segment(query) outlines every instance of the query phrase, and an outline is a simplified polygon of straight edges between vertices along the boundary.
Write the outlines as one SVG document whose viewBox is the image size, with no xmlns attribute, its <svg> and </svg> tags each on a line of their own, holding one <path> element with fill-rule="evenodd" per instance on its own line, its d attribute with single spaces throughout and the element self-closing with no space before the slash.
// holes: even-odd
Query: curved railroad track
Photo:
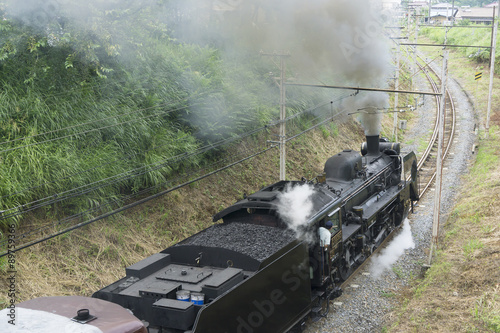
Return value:
<svg viewBox="0 0 500 333">
<path fill-rule="evenodd" d="M 442 159 L 445 160 L 451 147 L 455 133 L 456 113 L 455 105 L 450 91 L 446 88 L 445 111 L 439 109 L 441 96 L 436 96 L 436 101 L 437 109 L 433 131 L 431 138 L 425 150 L 419 159 L 418 166 L 419 175 L 421 178 L 420 184 L 422 185 L 420 193 L 421 196 L 426 193 L 434 182 L 436 175 L 437 154 L 438 146 L 438 120 L 441 112 L 444 112 L 444 125 L 442 149 L 443 153 Z M 440 87 L 441 81 L 439 76 L 433 68 L 428 65 L 423 65 L 419 62 L 417 62 L 418 66 L 426 76 L 434 92 L 440 92 Z M 417 57 L 423 60 L 420 56 Z"/>
</svg>

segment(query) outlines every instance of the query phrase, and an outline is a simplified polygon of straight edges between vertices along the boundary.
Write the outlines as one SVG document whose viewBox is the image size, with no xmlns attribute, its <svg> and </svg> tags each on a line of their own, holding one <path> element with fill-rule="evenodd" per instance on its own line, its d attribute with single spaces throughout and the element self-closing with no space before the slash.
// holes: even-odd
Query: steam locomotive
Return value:
<svg viewBox="0 0 500 333">
<path fill-rule="evenodd" d="M 286 332 L 303 325 L 308 315 L 318 315 L 321 305 L 339 294 L 339 284 L 349 276 L 355 267 L 368 257 L 392 231 L 400 225 L 407 214 L 413 201 L 418 200 L 416 156 L 412 153 L 400 156 L 400 145 L 375 136 L 368 136 L 360 151 L 345 150 L 328 159 L 323 174 L 314 181 L 281 181 L 266 187 L 216 214 L 213 222 L 223 221 L 127 268 L 126 277 L 96 292 L 93 297 L 113 302 L 131 310 L 137 317 L 148 322 L 151 332 L 233 333 L 272 332 Z M 300 230 L 299 237 L 289 229 L 280 211 L 281 197 L 287 190 L 306 185 L 310 187 L 312 208 Z M 332 222 L 330 247 L 326 251 L 319 244 L 318 229 L 328 221 Z"/>
<path fill-rule="evenodd" d="M 126 268 L 126 276 L 93 294 L 93 298 L 117 304 L 129 310 L 143 322 L 149 333 L 225 333 L 287 332 L 302 329 L 307 318 L 321 316 L 329 301 L 341 293 L 339 286 L 382 242 L 388 235 L 400 225 L 419 196 L 417 184 L 417 166 L 415 154 L 411 152 L 402 156 L 399 145 L 378 136 L 368 136 L 360 151 L 345 150 L 329 158 L 325 164 L 324 173 L 312 181 L 280 181 L 248 196 L 216 214 L 213 219 L 216 224 L 168 248 Z M 283 197 L 288 191 L 307 187 L 311 208 L 297 232 L 290 230 L 283 212 Z M 318 229 L 327 223 L 331 226 L 330 246 L 321 246 Z M 95 316 L 100 317 L 99 310 L 90 310 Z"/>
</svg>

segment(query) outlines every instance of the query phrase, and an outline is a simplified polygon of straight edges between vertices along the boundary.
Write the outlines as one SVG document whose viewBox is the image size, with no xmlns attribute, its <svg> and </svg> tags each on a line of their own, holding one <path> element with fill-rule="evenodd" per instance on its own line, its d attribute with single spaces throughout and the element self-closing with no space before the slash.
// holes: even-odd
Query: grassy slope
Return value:
<svg viewBox="0 0 500 333">
<path fill-rule="evenodd" d="M 278 150 L 272 150 L 266 154 L 153 201 L 125 213 L 89 226 L 19 252 L 16 256 L 18 274 L 16 284 L 18 301 L 49 295 L 88 295 L 123 276 L 125 267 L 165 248 L 194 233 L 212 224 L 211 216 L 221 209 L 233 203 L 245 193 L 250 193 L 277 180 L 279 167 Z M 321 173 L 326 159 L 334 153 L 344 148 L 358 149 L 362 139 L 362 132 L 357 124 L 350 121 L 336 129 L 323 128 L 288 145 L 288 156 L 287 175 L 289 179 L 312 178 Z M 6 279 L 0 279 L 0 290 L 6 290 Z M 7 302 L 7 294 L 1 294 L 0 302 Z"/>
<path fill-rule="evenodd" d="M 427 271 L 423 279 L 414 281 L 414 286 L 401 295 L 402 308 L 395 310 L 387 331 L 396 332 L 500 332 L 500 224 L 498 220 L 500 209 L 497 204 L 500 193 L 499 180 L 500 170 L 498 145 L 500 145 L 499 114 L 500 100 L 498 95 L 500 78 L 495 78 L 494 85 L 491 129 L 489 138 L 485 139 L 484 132 L 481 132 L 476 161 L 469 175 L 465 176 L 464 185 L 456 205 L 442 230 L 439 250 L 431 268 Z M 449 74 L 458 80 L 463 87 L 471 93 L 477 110 L 481 117 L 483 126 L 486 115 L 489 74 L 486 67 L 469 60 L 459 53 L 450 52 Z M 474 82 L 474 73 L 479 70 L 483 72 L 483 80 Z M 438 51 L 427 49 L 429 53 Z"/>
</svg>

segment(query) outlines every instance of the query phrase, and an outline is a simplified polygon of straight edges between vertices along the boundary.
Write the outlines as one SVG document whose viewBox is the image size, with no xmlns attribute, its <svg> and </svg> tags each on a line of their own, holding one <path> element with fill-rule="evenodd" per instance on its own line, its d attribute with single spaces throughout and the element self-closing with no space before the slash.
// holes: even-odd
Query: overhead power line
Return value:
<svg viewBox="0 0 500 333">
<path fill-rule="evenodd" d="M 138 155 L 147 153 L 148 152 L 156 150 L 176 142 L 187 139 L 189 138 L 187 134 L 182 137 L 161 145 L 153 146 L 152 148 L 142 151 L 138 151 L 131 154 L 124 156 L 126 157 L 116 159 L 87 169 L 76 172 L 63 177 L 58 178 L 52 181 L 45 182 L 41 184 L 20 190 L 14 193 L 4 195 L 0 197 L 1 199 L 21 194 L 22 193 L 40 188 L 40 187 L 45 186 L 56 183 L 63 180 L 69 179 L 76 176 L 89 172 L 114 163 L 125 160 L 129 160 Z M 35 201 L 30 203 L 37 202 Z"/>
<path fill-rule="evenodd" d="M 52 228 L 56 228 L 59 226 L 63 226 L 74 220 L 82 218 L 88 215 L 91 215 L 103 210 L 106 209 L 121 205 L 122 202 L 126 202 L 138 197 L 140 197 L 164 187 L 181 182 L 184 183 L 188 179 L 215 167 L 219 169 L 218 165 L 222 165 L 228 161 L 234 160 L 234 156 L 228 155 L 223 160 L 218 160 L 202 169 L 196 170 L 187 174 L 181 175 L 173 179 L 170 179 L 160 184 L 149 187 L 120 199 L 111 199 L 104 203 L 64 218 L 58 221 L 31 230 L 19 235 L 16 235 L 16 244 L 20 243 L 19 241 L 29 237 L 30 236 L 39 233 L 46 232 Z M 254 155 L 254 151 L 250 149 L 245 149 L 237 156 L 245 155 L 250 152 Z M 6 245 L 7 239 L 0 243 L 0 248 Z"/>
<path fill-rule="evenodd" d="M 241 139 L 248 137 L 266 129 L 266 127 L 261 127 L 238 136 L 222 140 L 214 144 L 207 145 L 190 152 L 186 152 L 163 160 L 149 165 L 144 166 L 116 175 L 90 183 L 62 192 L 50 195 L 44 198 L 33 201 L 8 209 L 4 210 L 0 216 L 0 220 L 11 218 L 21 215 L 46 206 L 84 195 L 103 188 L 121 183 L 131 179 L 162 168 L 167 166 L 173 162 L 181 162 L 194 156 L 202 154 Z M 97 184 L 99 186 L 90 187 Z"/>
<path fill-rule="evenodd" d="M 96 119 L 91 121 L 85 122 L 63 128 L 45 132 L 34 135 L 22 137 L 7 141 L 1 142 L 0 141 L 0 145 L 8 144 L 29 139 L 33 139 L 41 136 L 45 136 L 51 134 L 76 128 L 84 126 L 93 124 L 99 122 L 103 122 L 112 119 L 134 114 L 145 111 L 158 108 L 170 106 L 173 104 L 167 103 L 158 105 L 150 107 L 138 109 L 133 111 L 103 118 Z M 72 135 L 78 135 L 83 134 L 86 132 L 84 131 L 76 133 Z M 169 110 L 168 112 L 177 111 L 175 110 Z M 18 148 L 23 148 L 23 146 Z M 115 125 L 118 126 L 118 124 Z"/>
<path fill-rule="evenodd" d="M 164 103 L 145 108 L 141 108 L 128 112 L 106 117 L 96 119 L 62 128 L 33 135 L 18 138 L 11 140 L 0 142 L 0 145 L 10 144 L 16 142 L 40 137 L 85 126 L 104 122 L 108 120 L 128 116 L 147 111 L 162 108 L 176 107 L 174 109 L 165 111 L 156 115 L 169 114 L 167 113 L 178 111 L 195 106 L 202 105 L 202 103 L 191 103 L 188 105 L 179 107 L 179 103 L 185 103 L 205 96 L 211 92 L 206 91 L 195 95 L 190 95 L 190 97 L 171 102 Z M 84 131 L 80 132 L 74 133 L 71 135 L 80 135 L 88 133 L 88 131 Z M 153 115 L 148 115 L 150 116 L 136 118 L 129 121 L 132 122 L 135 120 L 141 120 Z M 10 150 L 28 147 L 32 145 L 23 146 L 15 147 Z M 124 123 L 111 124 L 110 127 L 116 126 L 123 125 Z M 92 130 L 95 131 L 109 127 L 105 127 Z M 45 141 L 34 144 L 45 143 Z M 69 136 L 65 136 L 60 139 L 68 137 Z M 0 152 L 8 151 L 8 150 L 4 150 Z"/>
<path fill-rule="evenodd" d="M 168 193 L 190 184 L 208 177 L 254 157 L 262 154 L 276 147 L 272 146 L 264 150 L 258 152 L 249 156 L 206 174 L 158 193 L 142 199 L 130 204 L 123 206 L 112 211 L 78 224 L 64 229 L 48 236 L 30 242 L 17 247 L 12 251 L 10 253 L 16 252 L 23 249 L 45 241 L 53 238 L 68 232 L 82 227 L 105 218 L 134 207 L 164 195 Z M 6 256 L 9 252 L 0 253 L 0 257 Z"/>
<path fill-rule="evenodd" d="M 2 150 L 0 152 L 1 153 L 7 152 L 19 149 L 56 141 L 63 139 L 80 135 L 85 135 L 94 132 L 98 132 L 102 130 L 134 122 L 139 120 L 151 118 L 160 116 L 174 112 L 176 112 L 184 109 L 189 108 L 189 106 L 185 106 L 176 109 L 158 113 L 151 115 L 146 116 L 137 118 L 119 123 L 105 126 L 98 128 L 92 129 L 85 131 L 66 135 L 51 139 L 49 139 L 29 144 L 21 146 L 14 147 Z"/>
<path fill-rule="evenodd" d="M 133 203 L 120 207 L 116 208 L 110 212 L 105 213 L 86 221 L 67 227 L 41 239 L 33 240 L 19 246 L 16 250 L 22 249 L 44 241 L 99 220 L 140 204 L 177 189 L 181 187 L 209 176 L 256 156 L 276 147 L 274 144 L 273 146 L 245 157 L 235 162 L 230 163 L 206 174 L 187 181 L 168 189 Z M 176 179 L 167 181 L 163 184 L 157 185 L 120 199 L 113 199 L 101 205 L 89 209 L 49 225 L 32 230 L 19 236 L 18 240 L 26 239 L 34 234 L 40 233 L 52 228 L 69 223 L 69 221 L 82 218 L 87 215 L 103 210 L 124 201 L 130 200 L 135 197 L 143 195 L 167 184 L 172 183 Z M 289 141 L 331 120 L 344 112 L 333 114 L 328 112 L 328 117 L 304 131 L 287 139 Z M 239 138 L 229 138 L 231 139 L 219 141 L 219 145 L 211 145 L 209 149 L 217 149 L 220 145 L 237 140 Z M 300 112 L 300 114 L 304 114 L 334 102 L 330 101 L 327 103 L 323 103 L 313 108 Z M 240 136 L 247 137 L 269 127 L 268 125 Z M 319 115 L 312 120 L 314 121 L 319 119 L 323 116 Z M 353 94 L 342 97 L 338 100 L 354 95 Z M 4 246 L 6 242 L 1 242 L 0 247 Z M 287 121 L 297 118 L 292 116 Z M 178 181 L 185 176 L 176 178 Z M 202 172 L 199 170 L 191 174 Z M 219 159 L 214 165 L 221 162 Z M 106 186 L 112 185 L 109 182 Z M 6 254 L 4 252 L 0 257 Z M 178 156 L 185 156 L 183 154 Z"/>
</svg>

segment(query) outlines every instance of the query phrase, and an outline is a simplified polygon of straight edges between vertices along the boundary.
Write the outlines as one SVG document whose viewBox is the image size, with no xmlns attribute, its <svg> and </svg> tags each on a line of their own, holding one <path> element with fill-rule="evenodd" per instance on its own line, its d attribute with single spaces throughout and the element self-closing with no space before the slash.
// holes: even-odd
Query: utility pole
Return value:
<svg viewBox="0 0 500 333">
<path fill-rule="evenodd" d="M 416 74 L 417 70 L 418 70 L 417 61 L 417 48 L 418 38 L 419 20 L 418 18 L 419 16 L 416 8 L 415 10 L 415 27 L 414 44 L 415 42 L 414 49 L 414 54 L 413 52 L 414 60 L 414 66 L 415 70 L 414 74 L 412 71 L 412 75 Z"/>
<path fill-rule="evenodd" d="M 494 29 L 496 21 L 495 17 L 496 7 L 493 7 L 492 16 L 491 34 L 490 43 L 490 54 L 489 52 L 490 59 L 491 61 L 492 53 L 493 41 L 494 33 Z"/>
<path fill-rule="evenodd" d="M 394 125 L 393 134 L 394 142 L 398 142 L 398 109 L 397 111 L 398 103 L 398 92 L 395 93 L 394 104 Z M 396 63 L 395 84 L 395 90 L 397 91 L 399 90 L 400 60 L 400 48 L 399 43 L 397 43 L 396 54 Z"/>
<path fill-rule="evenodd" d="M 286 180 L 286 151 L 285 147 L 286 141 L 286 121 L 285 123 L 286 115 L 286 99 L 285 78 L 286 65 L 284 60 L 284 56 L 280 56 L 280 118 L 280 135 L 279 139 L 280 143 L 280 180 Z"/>
<path fill-rule="evenodd" d="M 428 16 L 428 20 L 427 24 L 429 24 L 430 26 L 431 20 L 431 14 L 432 0 L 429 0 L 429 7 Z"/>
<path fill-rule="evenodd" d="M 451 12 L 452 18 L 452 26 L 453 26 L 455 21 L 455 17 L 454 12 L 455 12 L 455 8 L 454 4 L 455 0 L 453 0 L 452 3 L 452 14 Z"/>
<path fill-rule="evenodd" d="M 489 89 L 488 98 L 487 113 L 485 133 L 487 139 L 489 135 L 489 125 L 491 108 L 491 104 L 493 84 L 494 72 L 496 52 L 495 53 L 496 48 L 497 30 L 498 22 L 498 18 L 500 18 L 500 4 L 498 7 L 497 21 L 493 14 L 493 32 L 491 49 L 490 62 L 490 72 Z"/>
<path fill-rule="evenodd" d="M 446 48 L 443 52 L 442 81 L 441 83 L 440 112 L 438 122 L 438 148 L 436 162 L 435 196 L 434 203 L 433 219 L 432 238 L 431 247 L 429 255 L 428 264 L 430 267 L 433 254 L 437 247 L 439 228 L 439 218 L 441 202 L 442 180 L 442 173 L 443 165 L 442 167 L 443 157 L 442 149 L 444 134 L 444 126 L 446 89 L 447 79 L 448 51 Z"/>
<path fill-rule="evenodd" d="M 279 136 L 280 162 L 280 180 L 286 180 L 286 120 L 286 90 L 285 86 L 286 74 L 286 66 L 285 59 L 291 55 L 288 53 L 280 53 L 282 54 L 274 53 L 269 54 L 261 52 L 262 56 L 278 57 L 280 61 L 278 66 L 280 69 L 280 77 L 274 79 L 280 82 L 276 82 L 280 89 L 280 125 Z"/>
<path fill-rule="evenodd" d="M 408 5 L 407 12 L 407 25 L 406 38 L 409 42 L 410 38 L 410 34 L 411 16 L 411 9 L 413 9 L 409 6 Z M 409 72 L 413 74 L 413 64 L 410 60 L 410 56 L 411 48 L 410 46 L 410 50 L 407 55 L 408 56 Z M 410 87 L 410 91 L 412 88 L 412 83 L 411 78 L 409 83 Z"/>
</svg>

